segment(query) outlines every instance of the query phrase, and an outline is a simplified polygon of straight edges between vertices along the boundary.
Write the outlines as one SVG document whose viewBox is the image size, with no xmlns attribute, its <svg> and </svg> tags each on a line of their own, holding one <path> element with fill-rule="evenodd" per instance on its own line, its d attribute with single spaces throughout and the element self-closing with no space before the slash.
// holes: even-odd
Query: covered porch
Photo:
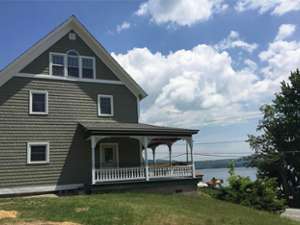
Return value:
<svg viewBox="0 0 300 225">
<path fill-rule="evenodd" d="M 193 144 L 192 135 L 198 133 L 198 130 L 181 129 L 177 128 L 162 127 L 137 123 L 124 123 L 110 122 L 98 123 L 82 123 L 86 133 L 86 138 L 90 139 L 92 167 L 91 169 L 92 177 L 91 184 L 102 184 L 122 182 L 165 180 L 196 178 L 193 154 Z M 173 158 L 173 152 L 172 145 L 178 141 L 185 141 L 185 162 L 178 163 L 174 163 Z M 163 145 L 168 146 L 168 160 L 163 163 L 158 163 L 156 158 L 157 152 L 157 147 Z M 131 140 L 135 140 L 137 144 L 126 147 L 124 144 L 117 144 L 121 139 L 124 142 Z M 124 164 L 124 157 L 130 158 Z M 137 148 L 136 152 L 127 148 Z M 150 150 L 153 156 L 150 159 Z"/>
</svg>

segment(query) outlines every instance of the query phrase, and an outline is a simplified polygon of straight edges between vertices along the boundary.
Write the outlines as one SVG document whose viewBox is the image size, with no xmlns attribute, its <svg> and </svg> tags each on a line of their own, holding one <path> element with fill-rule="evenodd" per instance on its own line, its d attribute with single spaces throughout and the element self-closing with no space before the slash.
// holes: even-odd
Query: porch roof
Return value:
<svg viewBox="0 0 300 225">
<path fill-rule="evenodd" d="M 189 137 L 193 135 L 193 134 L 197 134 L 199 130 L 191 129 L 174 128 L 170 127 L 158 126 L 140 123 L 131 123 L 109 122 L 102 122 L 96 121 L 98 122 L 82 122 L 80 123 L 84 128 L 89 136 L 92 135 L 118 135 L 122 136 L 123 135 L 152 136 L 168 136 L 172 137 L 177 136 L 182 136 Z"/>
</svg>

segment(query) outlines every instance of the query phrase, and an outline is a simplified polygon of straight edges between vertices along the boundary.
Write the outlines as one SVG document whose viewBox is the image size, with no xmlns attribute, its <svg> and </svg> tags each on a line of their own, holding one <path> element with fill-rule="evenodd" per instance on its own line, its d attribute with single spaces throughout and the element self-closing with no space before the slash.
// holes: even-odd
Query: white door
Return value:
<svg viewBox="0 0 300 225">
<path fill-rule="evenodd" d="M 101 168 L 116 168 L 119 166 L 118 151 L 118 144 L 114 143 L 103 143 L 101 144 L 100 145 L 100 158 Z"/>
</svg>

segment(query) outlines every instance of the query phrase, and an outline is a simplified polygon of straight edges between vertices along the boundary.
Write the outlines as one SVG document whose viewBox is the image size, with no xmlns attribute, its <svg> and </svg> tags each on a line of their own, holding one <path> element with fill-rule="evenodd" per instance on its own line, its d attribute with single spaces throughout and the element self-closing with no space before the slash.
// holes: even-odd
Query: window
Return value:
<svg viewBox="0 0 300 225">
<path fill-rule="evenodd" d="M 30 110 L 30 114 L 41 115 L 49 114 L 48 113 L 48 93 L 47 91 L 31 90 L 30 93 L 30 107 L 29 105 Z"/>
<path fill-rule="evenodd" d="M 94 58 L 92 58 L 82 57 L 82 78 L 89 79 L 93 79 L 94 77 Z"/>
<path fill-rule="evenodd" d="M 27 143 L 27 163 L 30 164 L 38 164 L 49 163 L 49 143 L 47 142 L 30 142 L 32 143 Z"/>
<path fill-rule="evenodd" d="M 119 157 L 118 144 L 116 143 L 101 143 L 100 146 L 100 166 L 103 168 L 114 167 L 114 168 L 119 166 Z"/>
<path fill-rule="evenodd" d="M 67 65 L 68 76 L 73 77 L 79 77 L 79 55 L 75 50 L 71 50 L 67 52 L 67 57 L 68 67 Z"/>
<path fill-rule="evenodd" d="M 50 69 L 49 74 L 54 76 L 63 77 L 79 78 L 88 79 L 96 79 L 95 76 L 96 72 L 95 65 L 95 58 L 93 57 L 84 56 L 80 56 L 78 52 L 75 50 L 70 50 L 65 53 L 67 54 L 59 53 L 50 53 L 50 58 L 49 67 Z"/>
<path fill-rule="evenodd" d="M 63 54 L 53 53 L 51 54 L 50 55 L 50 74 L 56 76 L 65 76 L 65 56 Z"/>
<path fill-rule="evenodd" d="M 98 95 L 98 115 L 101 116 L 113 116 L 113 96 L 109 95 Z"/>
</svg>

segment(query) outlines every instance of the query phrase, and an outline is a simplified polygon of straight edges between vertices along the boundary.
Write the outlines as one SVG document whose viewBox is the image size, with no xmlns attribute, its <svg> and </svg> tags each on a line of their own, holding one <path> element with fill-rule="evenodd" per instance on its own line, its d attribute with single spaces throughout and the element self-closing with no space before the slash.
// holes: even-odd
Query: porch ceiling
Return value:
<svg viewBox="0 0 300 225">
<path fill-rule="evenodd" d="M 126 136 L 130 135 L 143 136 L 163 136 L 176 137 L 181 136 L 186 137 L 190 137 L 194 134 L 197 134 L 199 130 L 187 129 L 158 126 L 140 123 L 128 123 L 110 122 L 106 122 L 93 121 L 89 122 L 80 122 L 81 126 L 85 129 L 88 136 L 93 135 L 115 135 L 122 136 L 122 135 Z"/>
</svg>

